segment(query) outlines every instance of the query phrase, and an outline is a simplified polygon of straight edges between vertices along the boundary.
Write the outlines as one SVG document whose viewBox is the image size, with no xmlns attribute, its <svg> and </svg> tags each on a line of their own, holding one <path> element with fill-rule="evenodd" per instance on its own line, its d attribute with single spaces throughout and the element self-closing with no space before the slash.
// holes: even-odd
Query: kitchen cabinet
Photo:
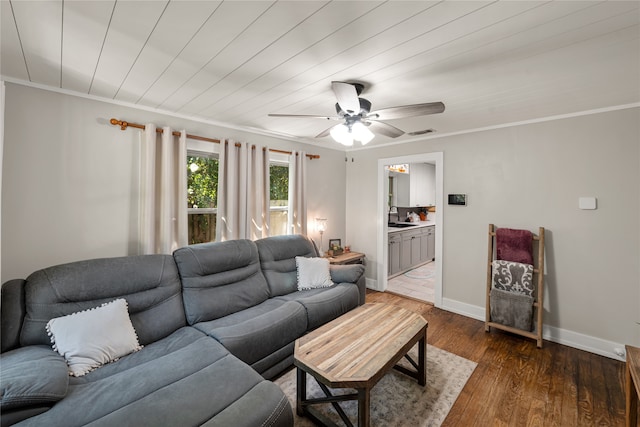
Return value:
<svg viewBox="0 0 640 427">
<path fill-rule="evenodd" d="M 417 265 L 421 263 L 421 239 L 420 239 L 422 232 L 421 230 L 417 230 L 409 236 L 411 245 L 410 251 L 410 263 L 409 268 Z"/>
<path fill-rule="evenodd" d="M 430 226 L 425 228 L 427 237 L 427 246 L 426 261 L 430 261 L 434 259 L 435 257 L 435 226 Z"/>
<path fill-rule="evenodd" d="M 407 207 L 424 206 L 431 206 L 435 204 L 435 166 L 430 164 L 422 163 L 410 163 L 410 174 L 397 174 L 396 178 L 397 184 L 397 206 Z"/>
<path fill-rule="evenodd" d="M 420 257 L 419 262 L 422 264 L 431 261 L 435 258 L 435 226 L 429 226 L 421 229 L 420 240 Z"/>
<path fill-rule="evenodd" d="M 435 226 L 429 226 L 413 229 L 409 229 L 396 232 L 390 233 L 388 237 L 388 275 L 393 276 L 433 260 L 435 256 Z"/>
<path fill-rule="evenodd" d="M 400 234 L 395 233 L 388 236 L 388 274 L 392 275 L 396 274 L 400 272 L 400 261 L 401 257 L 400 250 L 401 237 Z"/>
<path fill-rule="evenodd" d="M 421 230 L 420 239 L 420 263 L 425 263 L 429 261 L 428 254 L 429 251 L 428 246 L 428 233 L 427 229 L 432 227 L 426 227 Z"/>
<path fill-rule="evenodd" d="M 405 271 L 411 267 L 411 251 L 412 245 L 411 238 L 413 233 L 410 231 L 404 231 L 400 233 L 401 237 L 400 254 L 400 270 Z"/>
</svg>

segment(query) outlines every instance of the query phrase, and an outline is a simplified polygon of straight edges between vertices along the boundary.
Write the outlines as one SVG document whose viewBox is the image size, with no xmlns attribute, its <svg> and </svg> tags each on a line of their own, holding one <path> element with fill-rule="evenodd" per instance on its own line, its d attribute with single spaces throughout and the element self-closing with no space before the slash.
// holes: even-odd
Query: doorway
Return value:
<svg viewBox="0 0 640 427">
<path fill-rule="evenodd" d="M 377 253 L 378 265 L 376 290 L 386 291 L 388 287 L 389 257 L 388 225 L 389 187 L 389 173 L 385 166 L 400 164 L 421 163 L 430 163 L 435 165 L 435 204 L 436 208 L 435 217 L 435 261 L 434 306 L 442 307 L 442 274 L 443 232 L 444 228 L 443 213 L 444 204 L 443 187 L 444 166 L 442 152 L 434 152 L 382 159 L 378 159 L 378 203 Z"/>
</svg>

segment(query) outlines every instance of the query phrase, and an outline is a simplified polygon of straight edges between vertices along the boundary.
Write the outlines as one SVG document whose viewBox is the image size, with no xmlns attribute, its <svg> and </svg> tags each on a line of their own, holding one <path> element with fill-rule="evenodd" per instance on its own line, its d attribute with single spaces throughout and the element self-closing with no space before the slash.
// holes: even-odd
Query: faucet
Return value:
<svg viewBox="0 0 640 427">
<path fill-rule="evenodd" d="M 389 207 L 388 216 L 388 223 L 391 223 L 391 217 L 392 211 L 395 207 L 396 211 L 396 215 L 398 215 L 398 210 L 397 206 L 391 206 Z"/>
</svg>

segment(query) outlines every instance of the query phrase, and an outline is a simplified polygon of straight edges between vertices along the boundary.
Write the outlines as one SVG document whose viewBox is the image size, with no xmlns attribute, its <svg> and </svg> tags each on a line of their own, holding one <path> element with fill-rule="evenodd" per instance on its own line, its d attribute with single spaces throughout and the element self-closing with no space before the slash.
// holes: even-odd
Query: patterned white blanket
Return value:
<svg viewBox="0 0 640 427">
<path fill-rule="evenodd" d="M 532 297 L 534 292 L 533 277 L 533 265 L 507 261 L 499 260 L 492 261 L 492 279 L 493 287 L 497 289 L 526 295 Z"/>
</svg>

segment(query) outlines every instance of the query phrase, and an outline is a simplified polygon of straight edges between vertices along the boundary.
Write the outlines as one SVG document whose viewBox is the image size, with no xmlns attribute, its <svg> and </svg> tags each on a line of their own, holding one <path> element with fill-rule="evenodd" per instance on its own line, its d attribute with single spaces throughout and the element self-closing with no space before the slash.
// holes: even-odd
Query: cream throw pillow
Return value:
<svg viewBox="0 0 640 427">
<path fill-rule="evenodd" d="M 295 257 L 297 270 L 298 290 L 307 290 L 311 289 L 329 287 L 334 285 L 331 279 L 329 267 L 329 261 L 325 258 L 316 257 L 310 258 L 297 256 Z"/>
<path fill-rule="evenodd" d="M 114 361 L 123 356 L 141 349 L 136 333 L 129 317 L 126 299 L 118 299 L 95 308 L 52 319 L 47 324 L 46 328 L 53 344 L 53 349 L 64 357 L 69 367 L 69 375 L 78 377 L 82 376 L 104 364 Z"/>
</svg>

